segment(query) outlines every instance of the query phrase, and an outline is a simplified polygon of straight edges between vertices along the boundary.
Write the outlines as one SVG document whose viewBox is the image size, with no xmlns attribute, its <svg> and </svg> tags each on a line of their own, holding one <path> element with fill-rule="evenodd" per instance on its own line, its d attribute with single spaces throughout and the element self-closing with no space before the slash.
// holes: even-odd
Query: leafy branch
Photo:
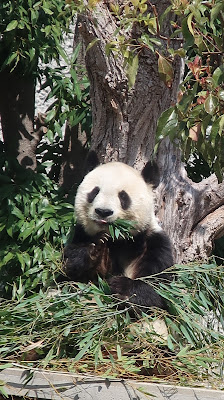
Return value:
<svg viewBox="0 0 224 400">
<path fill-rule="evenodd" d="M 135 227 L 136 222 L 134 221 L 130 221 L 121 219 L 117 219 L 117 220 L 110 224 L 109 225 L 109 232 L 113 240 L 118 239 L 121 237 L 124 239 L 129 239 L 134 240 L 134 238 L 131 232 Z"/>
<path fill-rule="evenodd" d="M 126 301 L 126 305 L 108 294 L 108 288 L 105 282 L 99 280 L 99 287 L 92 285 L 65 283 L 48 292 L 40 292 L 34 295 L 11 301 L 2 301 L 0 305 L 0 343 L 2 363 L 8 363 L 15 360 L 25 366 L 57 369 L 66 368 L 72 372 L 93 373 L 111 377 L 145 379 L 145 375 L 183 383 L 192 383 L 196 381 L 211 380 L 215 384 L 223 379 L 222 367 L 223 363 L 224 340 L 223 331 L 223 296 L 220 296 L 224 283 L 223 267 L 212 264 L 198 264 L 173 267 L 172 271 L 175 276 L 175 281 L 168 286 L 160 282 L 160 277 L 150 277 L 150 282 L 170 305 L 170 313 L 166 313 L 162 310 L 150 310 L 149 315 L 143 314 L 138 322 L 131 321 L 128 310 L 133 306 Z M 169 332 L 168 337 L 159 336 L 155 331 L 154 324 L 160 318 L 164 318 Z"/>
</svg>

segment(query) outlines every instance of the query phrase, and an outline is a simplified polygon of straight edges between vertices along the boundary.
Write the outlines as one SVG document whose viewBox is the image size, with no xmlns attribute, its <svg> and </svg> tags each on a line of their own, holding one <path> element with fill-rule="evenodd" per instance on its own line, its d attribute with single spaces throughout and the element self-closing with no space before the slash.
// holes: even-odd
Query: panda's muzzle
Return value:
<svg viewBox="0 0 224 400">
<path fill-rule="evenodd" d="M 95 212 L 97 216 L 98 216 L 100 220 L 96 222 L 107 223 L 106 219 L 112 215 L 113 215 L 113 210 L 101 208 L 95 208 Z"/>
</svg>

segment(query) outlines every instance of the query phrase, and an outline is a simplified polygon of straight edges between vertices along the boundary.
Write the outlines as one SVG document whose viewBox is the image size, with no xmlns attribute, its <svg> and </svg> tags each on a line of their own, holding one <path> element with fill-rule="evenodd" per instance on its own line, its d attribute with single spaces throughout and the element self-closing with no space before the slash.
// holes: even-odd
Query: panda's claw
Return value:
<svg viewBox="0 0 224 400">
<path fill-rule="evenodd" d="M 100 240 L 104 240 L 103 241 L 104 244 L 104 241 L 108 241 L 110 237 L 110 235 L 109 234 L 105 232 Z"/>
</svg>

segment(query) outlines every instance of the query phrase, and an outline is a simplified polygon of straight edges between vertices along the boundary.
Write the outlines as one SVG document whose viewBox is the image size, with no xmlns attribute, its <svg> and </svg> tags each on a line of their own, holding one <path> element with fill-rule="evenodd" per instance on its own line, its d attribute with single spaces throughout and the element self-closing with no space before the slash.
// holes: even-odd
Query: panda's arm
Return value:
<svg viewBox="0 0 224 400">
<path fill-rule="evenodd" d="M 145 236 L 144 250 L 141 257 L 138 258 L 134 267 L 133 274 L 133 280 L 125 276 L 115 276 L 110 279 L 109 283 L 112 293 L 117 294 L 123 299 L 128 298 L 132 302 L 141 306 L 150 307 L 166 308 L 165 302 L 159 294 L 154 290 L 153 286 L 144 282 L 136 278 L 141 278 L 156 274 L 158 274 L 173 265 L 173 259 L 170 241 L 163 231 Z M 167 283 L 173 276 L 169 273 L 164 273 L 157 276 L 156 280 L 163 280 Z"/>
<path fill-rule="evenodd" d="M 129 300 L 130 302 L 142 307 L 142 309 L 147 313 L 146 307 L 156 307 L 160 308 L 165 309 L 167 308 L 166 304 L 162 297 L 154 290 L 152 286 L 140 280 L 134 280 L 124 276 L 116 276 L 111 278 L 108 282 L 111 290 L 111 294 L 118 295 L 118 297 L 123 300 Z"/>
<path fill-rule="evenodd" d="M 86 282 L 97 279 L 97 275 L 101 275 L 103 278 L 107 273 L 110 268 L 109 250 L 106 245 L 103 241 L 99 241 L 99 237 L 92 237 L 86 234 L 81 224 L 76 224 L 74 236 L 71 244 L 67 245 L 64 250 L 64 270 L 67 276 L 71 279 L 75 281 Z"/>
<path fill-rule="evenodd" d="M 167 235 L 162 231 L 152 233 L 148 235 L 146 235 L 145 240 L 145 247 L 143 255 L 136 270 L 135 278 L 137 278 L 157 274 L 162 272 L 173 265 L 172 247 L 169 239 Z M 168 274 L 162 274 L 161 277 L 166 276 L 168 279 Z"/>
</svg>

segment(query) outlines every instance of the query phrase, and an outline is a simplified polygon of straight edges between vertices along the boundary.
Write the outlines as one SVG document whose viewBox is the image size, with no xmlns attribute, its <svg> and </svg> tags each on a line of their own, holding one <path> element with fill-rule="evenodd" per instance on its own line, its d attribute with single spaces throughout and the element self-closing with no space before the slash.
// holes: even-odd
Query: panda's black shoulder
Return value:
<svg viewBox="0 0 224 400">
<path fill-rule="evenodd" d="M 147 232 L 146 230 L 145 237 L 146 246 L 147 250 L 146 253 L 146 257 L 150 262 L 151 266 L 155 273 L 163 270 L 172 266 L 174 263 L 172 251 L 172 245 L 170 240 L 167 234 L 162 230 L 161 231 Z"/>
<path fill-rule="evenodd" d="M 171 243 L 169 238 L 167 234 L 161 229 L 160 231 L 145 231 L 144 235 L 154 248 L 163 246 L 167 247 L 166 246 L 170 247 Z"/>
</svg>

